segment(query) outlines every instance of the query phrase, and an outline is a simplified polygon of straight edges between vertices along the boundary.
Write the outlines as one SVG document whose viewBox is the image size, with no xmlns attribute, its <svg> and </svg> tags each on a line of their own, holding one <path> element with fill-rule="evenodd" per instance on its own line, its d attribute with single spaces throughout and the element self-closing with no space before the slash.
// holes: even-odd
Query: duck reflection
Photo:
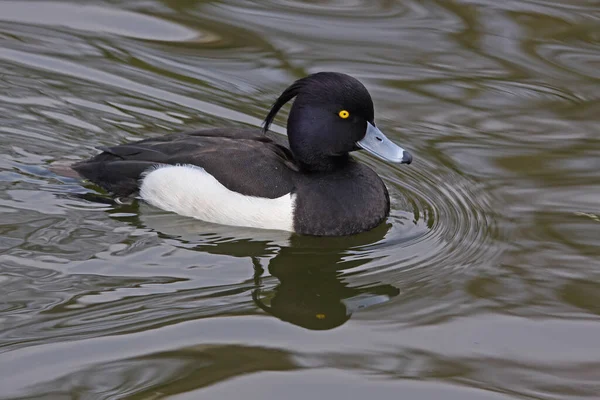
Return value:
<svg viewBox="0 0 600 400">
<path fill-rule="evenodd" d="M 326 330 L 335 328 L 347 322 L 355 312 L 387 301 L 400 293 L 395 286 L 372 281 L 358 284 L 347 282 L 347 278 L 354 276 L 364 282 L 365 278 L 356 273 L 343 272 L 364 265 L 380 256 L 378 252 L 369 250 L 383 240 L 392 225 L 384 224 L 371 231 L 348 237 L 330 238 L 299 236 L 277 231 L 267 231 L 220 226 L 159 212 L 141 204 L 135 219 L 146 228 L 151 228 L 163 237 L 174 240 L 177 245 L 212 254 L 250 258 L 254 267 L 254 283 L 256 287 L 251 293 L 253 302 L 265 312 L 283 321 L 311 330 Z"/>
<path fill-rule="evenodd" d="M 373 258 L 365 257 L 351 259 L 350 254 L 352 250 L 376 242 L 384 237 L 390 227 L 384 226 L 369 235 L 359 235 L 354 237 L 329 240 L 321 238 L 292 237 L 290 246 L 281 248 L 278 254 L 268 261 L 268 272 L 278 279 L 280 283 L 272 289 L 263 289 L 261 283 L 262 268 L 254 259 L 257 287 L 252 294 L 253 301 L 264 311 L 282 320 L 307 329 L 316 330 L 328 330 L 342 325 L 358 310 L 382 303 L 399 294 L 399 290 L 388 284 L 351 286 L 344 281 L 343 270 L 356 268 L 369 262 Z"/>
</svg>

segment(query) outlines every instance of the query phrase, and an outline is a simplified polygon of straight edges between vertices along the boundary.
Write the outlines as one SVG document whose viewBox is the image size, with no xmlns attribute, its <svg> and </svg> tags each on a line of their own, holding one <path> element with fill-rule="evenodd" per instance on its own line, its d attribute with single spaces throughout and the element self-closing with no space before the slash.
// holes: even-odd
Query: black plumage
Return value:
<svg viewBox="0 0 600 400">
<path fill-rule="evenodd" d="M 228 189 L 245 195 L 270 198 L 280 197 L 293 189 L 292 177 L 299 169 L 289 149 L 277 143 L 277 139 L 263 134 L 259 129 L 227 129 L 221 128 L 201 130 L 193 132 L 167 135 L 111 147 L 101 147 L 102 153 L 88 160 L 74 164 L 72 168 L 82 176 L 97 184 L 117 196 L 130 196 L 137 192 L 141 175 L 153 167 L 163 164 L 173 165 L 180 164 L 188 164 L 200 166 L 213 176 Z"/>
</svg>

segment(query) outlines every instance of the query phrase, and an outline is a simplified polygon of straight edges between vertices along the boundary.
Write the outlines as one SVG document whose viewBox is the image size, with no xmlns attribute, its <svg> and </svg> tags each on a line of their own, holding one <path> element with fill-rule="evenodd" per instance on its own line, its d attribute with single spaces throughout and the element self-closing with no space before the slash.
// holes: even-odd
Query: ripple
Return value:
<svg viewBox="0 0 600 400">
<path fill-rule="evenodd" d="M 57 58 L 28 53 L 21 51 L 9 49 L 0 49 L 0 58 L 12 62 L 54 73 L 64 74 L 70 77 L 123 89 L 157 99 L 163 99 L 218 116 L 225 116 L 231 120 L 242 121 L 257 126 L 261 124 L 262 120 L 228 108 L 190 97 L 171 92 L 137 82 L 118 75 Z"/>
<path fill-rule="evenodd" d="M 214 41 L 215 37 L 210 34 L 193 30 L 181 25 L 155 17 L 115 8 L 48 1 L 1 1 L 0 6 L 0 21 L 28 24 L 62 27 L 71 29 L 101 33 L 106 33 L 138 39 L 171 42 L 192 41 Z"/>
<path fill-rule="evenodd" d="M 500 238 L 494 207 L 495 200 L 485 191 L 485 186 L 468 179 L 452 171 L 441 170 L 429 161 L 420 158 L 400 175 L 392 166 L 379 166 L 388 185 L 395 207 L 401 207 L 404 201 L 412 206 L 412 229 L 405 233 L 389 237 L 378 250 L 389 252 L 390 257 L 385 264 L 372 270 L 390 271 L 388 269 L 401 270 L 425 269 L 433 280 L 449 270 L 459 271 L 466 268 L 478 268 L 490 262 L 500 252 L 493 243 Z M 403 223 L 399 219 L 405 219 L 400 209 L 396 208 L 392 213 L 391 220 L 396 224 Z"/>
<path fill-rule="evenodd" d="M 251 9 L 233 2 L 225 2 L 212 6 L 208 6 L 202 9 L 213 17 L 229 24 L 248 26 L 258 29 L 266 23 L 273 29 L 297 43 L 309 40 L 312 47 L 341 42 L 351 43 L 355 46 L 368 44 L 372 46 L 382 47 L 386 44 L 397 44 L 399 40 L 404 43 L 409 42 L 411 29 L 422 28 L 424 24 L 435 21 L 437 29 L 452 30 L 462 27 L 460 19 L 441 7 L 431 3 L 424 4 L 413 1 L 401 3 L 360 1 L 354 8 L 345 4 L 340 9 L 336 1 L 307 7 L 306 2 L 278 1 L 254 3 Z M 272 37 L 271 40 L 283 39 Z M 307 13 L 312 18 L 306 18 Z"/>
<path fill-rule="evenodd" d="M 537 47 L 538 55 L 548 62 L 569 72 L 579 74 L 582 78 L 600 79 L 600 56 L 597 45 L 595 46 L 590 45 L 574 47 L 573 44 L 546 44 Z"/>
</svg>

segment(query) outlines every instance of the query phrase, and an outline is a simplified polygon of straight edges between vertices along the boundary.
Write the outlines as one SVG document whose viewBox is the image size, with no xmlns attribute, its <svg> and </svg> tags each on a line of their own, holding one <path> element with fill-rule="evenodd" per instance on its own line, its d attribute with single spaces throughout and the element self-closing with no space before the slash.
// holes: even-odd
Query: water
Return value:
<svg viewBox="0 0 600 400">
<path fill-rule="evenodd" d="M 341 398 L 482 399 L 596 399 L 600 390 L 600 174 L 600 6 L 596 0 L 330 1 L 225 1 L 161 0 L 0 1 L 0 399 L 188 399 Z M 258 126 L 275 97 L 293 80 L 321 69 L 350 73 L 365 83 L 374 98 L 378 127 L 416 157 L 410 166 L 389 165 L 362 154 L 358 157 L 383 176 L 392 197 L 392 214 L 384 226 L 352 238 L 325 240 L 206 224 L 158 211 L 144 204 L 113 205 L 94 187 L 53 173 L 52 164 L 95 155 L 94 146 L 116 144 L 157 134 L 214 126 Z M 288 108 L 277 119 L 281 133 Z"/>
</svg>

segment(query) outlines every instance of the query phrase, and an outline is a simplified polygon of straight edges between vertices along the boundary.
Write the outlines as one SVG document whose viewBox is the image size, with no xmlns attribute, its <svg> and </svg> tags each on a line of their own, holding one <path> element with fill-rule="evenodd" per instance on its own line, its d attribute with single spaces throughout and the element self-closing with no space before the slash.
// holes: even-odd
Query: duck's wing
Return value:
<svg viewBox="0 0 600 400">
<path fill-rule="evenodd" d="M 277 143 L 280 139 L 265 136 L 261 131 L 244 129 L 210 129 L 195 132 L 169 135 L 111 147 L 100 147 L 101 153 L 88 160 L 74 164 L 72 168 L 82 176 L 118 196 L 128 196 L 138 191 L 141 175 L 146 171 L 160 165 L 195 165 L 203 168 L 228 189 L 244 195 L 271 198 L 276 198 L 292 191 L 294 178 L 299 170 L 290 150 L 282 144 Z"/>
</svg>

